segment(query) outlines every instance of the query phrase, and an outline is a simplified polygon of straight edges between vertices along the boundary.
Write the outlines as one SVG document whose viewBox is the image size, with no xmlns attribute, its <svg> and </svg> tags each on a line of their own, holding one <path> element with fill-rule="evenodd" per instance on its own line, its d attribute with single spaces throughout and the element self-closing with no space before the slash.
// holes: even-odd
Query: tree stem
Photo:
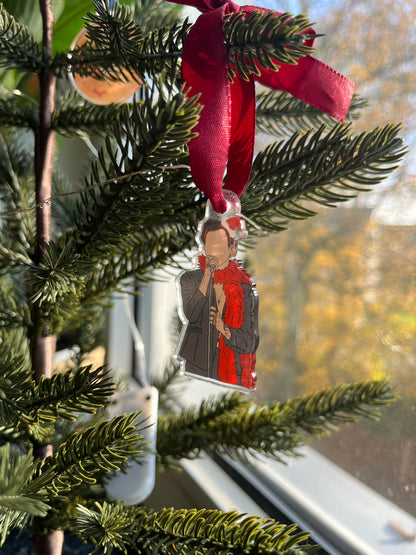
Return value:
<svg viewBox="0 0 416 555">
<path fill-rule="evenodd" d="M 36 196 L 37 257 L 39 263 L 42 259 L 42 246 L 50 241 L 50 230 L 51 208 L 50 203 L 44 201 L 51 197 L 53 160 L 55 149 L 55 135 L 51 128 L 52 115 L 54 108 L 54 102 L 56 78 L 47 66 L 39 75 L 40 96 L 39 128 L 35 131 L 35 162 Z M 53 15 L 50 4 L 50 0 L 39 0 L 43 23 L 43 49 L 46 63 L 52 53 L 52 43 Z"/>
<path fill-rule="evenodd" d="M 37 264 L 42 261 L 44 255 L 43 248 L 50 240 L 51 207 L 50 202 L 46 202 L 52 195 L 52 179 L 53 161 L 55 149 L 55 135 L 51 127 L 52 115 L 54 108 L 54 102 L 56 79 L 48 67 L 46 62 L 46 68 L 39 74 L 40 97 L 39 120 L 39 126 L 35 131 L 35 163 L 36 201 L 36 252 Z M 50 377 L 52 370 L 52 362 L 54 351 L 55 339 L 49 335 L 49 324 L 42 320 L 39 307 L 34 307 L 34 334 L 32 346 L 32 356 L 33 374 L 35 381 L 39 381 L 41 376 Z M 43 23 L 43 43 L 45 60 L 49 60 L 52 50 L 53 15 L 50 4 L 50 0 L 39 0 Z"/>
<path fill-rule="evenodd" d="M 53 13 L 51 7 L 50 0 L 39 0 L 39 4 L 43 23 L 43 38 L 44 68 L 39 75 L 40 101 L 39 114 L 39 126 L 35 131 L 35 158 L 36 216 L 36 262 L 41 263 L 44 256 L 44 246 L 50 242 L 51 210 L 50 202 L 46 202 L 52 195 L 52 180 L 53 162 L 55 150 L 55 135 L 51 127 L 52 115 L 54 108 L 54 103 L 56 79 L 49 67 L 49 62 L 52 52 L 53 24 Z M 56 338 L 51 336 L 48 322 L 43 319 L 40 307 L 35 305 L 33 312 L 34 333 L 32 343 L 32 359 L 33 379 L 37 382 L 43 377 L 50 377 L 52 373 L 53 359 L 55 348 Z M 48 534 L 38 534 L 34 536 L 33 542 L 37 555 L 60 555 L 62 551 L 63 539 L 63 533 L 60 529 Z M 52 454 L 52 446 L 49 445 L 34 449 L 34 454 L 39 458 L 45 458 Z"/>
</svg>

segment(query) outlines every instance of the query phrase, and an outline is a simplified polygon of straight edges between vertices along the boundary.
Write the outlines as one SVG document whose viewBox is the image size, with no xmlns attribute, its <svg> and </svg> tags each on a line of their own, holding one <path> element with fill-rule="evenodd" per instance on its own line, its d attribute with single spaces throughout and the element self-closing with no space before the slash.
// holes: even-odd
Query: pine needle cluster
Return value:
<svg viewBox="0 0 416 555">
<path fill-rule="evenodd" d="M 17 82 L 14 89 L 0 88 L 0 546 L 14 529 L 46 533 L 61 527 L 95 543 L 97 551 L 151 553 L 303 554 L 313 552 L 305 532 L 265 519 L 217 511 L 132 508 L 107 501 L 102 486 L 105 475 L 125 466 L 127 460 L 139 460 L 144 447 L 141 417 L 137 412 L 109 419 L 104 411 L 116 389 L 110 370 L 81 362 L 93 343 L 113 294 L 131 283 L 144 283 L 154 278 L 154 269 L 175 263 L 177 256 L 193 246 L 197 223 L 202 216 L 205 200 L 191 182 L 188 145 L 202 108 L 196 98 L 188 98 L 180 82 L 181 53 L 191 24 L 180 20 L 178 7 L 161 1 L 142 0 L 129 7 L 106 0 L 93 0 L 93 10 L 84 17 L 90 43 L 72 50 L 48 53 L 26 26 L 0 3 L 0 67 L 12 72 Z M 251 180 L 242 198 L 243 213 L 265 231 L 285 230 L 291 220 L 315 216 L 319 207 L 332 207 L 376 186 L 396 167 L 405 151 L 396 126 L 389 125 L 355 136 L 349 125 L 341 125 L 283 93 L 263 92 L 258 99 L 258 130 L 278 138 L 255 157 Z M 157 455 L 160 468 L 179 465 L 182 459 L 199 457 L 204 451 L 216 451 L 247 462 L 253 454 L 280 459 L 298 454 L 298 446 L 357 418 L 377 418 L 378 407 L 394 400 L 389 384 L 383 380 L 343 386 L 271 406 L 259 405 L 236 394 L 227 394 L 180 412 L 173 412 L 168 393 L 178 371 L 171 371 L 157 384 L 169 410 L 159 417 Z M 243 79 L 262 68 L 277 69 L 277 63 L 292 63 L 312 50 L 305 44 L 309 23 L 304 16 L 291 18 L 256 11 L 244 18 L 239 12 L 223 21 L 230 79 L 239 74 Z M 40 134 L 41 108 L 19 88 L 30 76 L 48 74 L 59 80 L 49 131 L 59 137 L 81 138 L 93 146 L 83 182 L 74 187 L 55 167 L 53 175 L 53 196 L 37 205 L 34 167 L 37 162 L 33 137 Z M 68 74 L 116 80 L 127 77 L 143 82 L 141 97 L 131 103 L 96 107 L 69 89 Z M 72 369 L 33 381 L 35 342 L 46 335 L 60 339 L 69 335 L 82 347 Z M 50 241 L 39 241 L 36 214 L 52 204 Z M 349 117 L 354 119 L 364 103 L 356 98 Z M 52 443 L 56 451 L 40 457 Z"/>
</svg>

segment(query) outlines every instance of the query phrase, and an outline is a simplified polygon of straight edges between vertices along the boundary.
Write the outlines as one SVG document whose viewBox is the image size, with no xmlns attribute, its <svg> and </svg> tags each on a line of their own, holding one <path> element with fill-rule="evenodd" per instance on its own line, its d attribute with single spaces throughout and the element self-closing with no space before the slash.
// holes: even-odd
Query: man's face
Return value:
<svg viewBox="0 0 416 555">
<path fill-rule="evenodd" d="M 225 230 L 220 229 L 216 231 L 211 231 L 207 233 L 205 240 L 205 253 L 207 258 L 212 257 L 215 259 L 217 268 L 221 268 L 227 265 L 229 260 L 232 255 L 231 248 L 228 243 L 228 239 Z"/>
</svg>

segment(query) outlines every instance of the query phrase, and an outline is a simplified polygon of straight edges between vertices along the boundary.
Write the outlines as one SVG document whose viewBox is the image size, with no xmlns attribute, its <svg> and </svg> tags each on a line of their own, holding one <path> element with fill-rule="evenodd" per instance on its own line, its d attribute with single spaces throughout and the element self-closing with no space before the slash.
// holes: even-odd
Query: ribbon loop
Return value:
<svg viewBox="0 0 416 555">
<path fill-rule="evenodd" d="M 247 82 L 237 74 L 231 84 L 228 75 L 228 64 L 223 27 L 224 15 L 239 11 L 248 14 L 255 10 L 266 12 L 271 10 L 248 5 L 241 8 L 230 0 L 167 0 L 175 3 L 188 5 L 199 9 L 202 13 L 190 31 L 184 46 L 182 61 L 182 79 L 186 84 L 188 96 L 200 95 L 200 102 L 203 106 L 198 123 L 194 130 L 199 134 L 189 142 L 190 164 L 194 183 L 210 200 L 215 211 L 221 214 L 227 209 L 223 194 L 223 181 L 226 168 L 225 187 L 241 196 L 250 177 L 254 146 L 255 124 L 255 98 L 254 79 L 273 89 L 282 90 L 344 122 L 352 98 L 354 83 L 325 64 L 310 56 L 299 59 L 297 65 L 276 63 L 279 67 L 278 71 L 260 69 L 260 76 L 250 75 Z M 307 34 L 314 34 L 313 29 L 308 29 Z M 313 38 L 306 42 L 312 46 Z"/>
</svg>

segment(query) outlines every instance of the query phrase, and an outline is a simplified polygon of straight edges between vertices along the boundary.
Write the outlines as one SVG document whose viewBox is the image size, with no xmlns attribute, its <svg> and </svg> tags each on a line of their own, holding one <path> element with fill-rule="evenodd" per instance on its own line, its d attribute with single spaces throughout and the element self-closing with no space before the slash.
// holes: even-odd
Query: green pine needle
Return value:
<svg viewBox="0 0 416 555">
<path fill-rule="evenodd" d="M 399 126 L 388 125 L 356 136 L 349 134 L 349 126 L 339 124 L 329 130 L 324 125 L 316 131 L 310 131 L 303 135 L 295 133 L 289 139 L 269 145 L 264 151 L 259 153 L 254 161 L 250 181 L 245 191 L 243 207 L 244 213 L 266 229 L 280 230 L 286 226 L 288 219 L 306 219 L 317 214 L 311 207 L 312 203 L 331 207 L 355 197 L 359 191 L 368 191 L 383 180 L 398 164 L 405 153 L 402 140 L 398 136 Z"/>
<path fill-rule="evenodd" d="M 188 99 L 181 93 L 176 95 L 167 102 L 160 96 L 157 106 L 153 106 L 147 101 L 141 104 L 134 104 L 128 119 L 120 122 L 115 122 L 112 133 L 115 139 L 116 145 L 107 140 L 105 148 L 100 151 L 98 162 L 94 167 L 89 185 L 106 180 L 106 185 L 98 189 L 92 189 L 81 196 L 82 200 L 79 206 L 79 217 L 73 232 L 79 254 L 87 258 L 101 257 L 104 251 L 108 257 L 108 248 L 116 249 L 118 243 L 135 231 L 141 231 L 145 234 L 150 226 L 146 225 L 146 216 L 155 216 L 149 209 L 159 205 L 157 200 L 158 192 L 156 185 L 155 191 L 149 194 L 149 187 L 153 185 L 170 164 L 175 165 L 184 154 L 188 142 L 193 135 L 191 131 L 197 122 L 200 108 L 194 99 Z"/>
<path fill-rule="evenodd" d="M 246 460 L 248 454 L 255 455 L 260 454 L 272 457 L 281 462 L 282 455 L 297 456 L 296 448 L 308 441 L 310 437 L 323 435 L 347 422 L 354 422 L 361 418 L 377 419 L 380 415 L 379 407 L 394 401 L 391 388 L 387 380 L 377 380 L 332 388 L 305 397 L 288 401 L 282 404 L 278 403 L 271 406 L 263 405 L 256 406 L 238 394 L 224 395 L 218 399 L 205 402 L 199 408 L 192 406 L 181 414 L 165 416 L 159 419 L 158 430 L 157 451 L 160 463 L 167 466 L 173 464 L 183 458 L 197 458 L 203 450 L 211 450 L 228 455 L 233 458 Z"/>
<path fill-rule="evenodd" d="M 115 391 L 115 385 L 108 370 L 100 367 L 94 369 L 91 365 L 64 372 L 60 372 L 49 378 L 42 379 L 33 388 L 31 398 L 28 402 L 27 414 L 35 413 L 37 419 L 45 422 L 49 420 L 54 421 L 59 418 L 75 421 L 78 413 L 94 414 L 108 404 L 111 396 Z"/>
<path fill-rule="evenodd" d="M 52 125 L 54 130 L 63 135 L 68 136 L 82 136 L 83 132 L 89 135 L 98 135 L 103 136 L 113 128 L 115 121 L 127 121 L 130 117 L 131 106 L 127 103 L 121 104 L 97 105 L 91 103 L 83 99 L 74 92 L 70 92 L 63 100 L 59 107 L 52 115 Z"/>
<path fill-rule="evenodd" d="M 140 509 L 130 509 L 106 503 L 100 504 L 96 503 L 94 509 L 79 505 L 75 529 L 82 538 L 91 539 L 96 546 L 96 551 L 101 550 L 105 554 L 110 554 L 113 549 L 119 549 L 125 554 L 130 549 L 148 553 L 185 553 L 189 555 L 213 554 L 236 555 L 246 554 L 250 555 L 304 555 L 315 552 L 318 548 L 307 543 L 309 534 L 298 530 L 295 525 L 286 526 L 272 520 L 256 516 L 242 515 L 236 512 L 223 512 L 216 510 L 178 509 L 166 509 L 156 512 Z"/>
<path fill-rule="evenodd" d="M 296 64 L 298 59 L 312 53 L 312 48 L 304 44 L 311 36 L 303 33 L 309 28 L 309 21 L 305 16 L 301 15 L 291 18 L 289 13 L 278 14 L 271 10 L 264 12 L 256 10 L 247 15 L 241 11 L 226 17 L 224 24 L 224 31 L 229 63 L 229 75 L 232 80 L 238 72 L 243 79 L 247 80 L 250 74 L 260 75 L 261 69 L 278 70 L 280 64 Z"/>
<path fill-rule="evenodd" d="M 55 454 L 44 461 L 40 461 L 38 470 L 39 480 L 48 482 L 45 486 L 50 495 L 56 495 L 82 485 L 87 488 L 96 483 L 98 473 L 104 473 L 120 470 L 129 456 L 135 458 L 140 454 L 143 437 L 140 432 L 143 423 L 138 420 L 141 413 L 130 413 L 132 414 L 117 417 L 109 421 L 104 421 L 96 426 L 92 426 L 80 432 L 75 432 L 60 446 Z"/>
<path fill-rule="evenodd" d="M 12 452 L 9 445 L 7 444 L 0 448 L 0 547 L 1 547 L 10 531 L 14 528 L 21 528 L 26 525 L 31 517 L 36 516 L 45 516 L 49 508 L 48 499 L 44 494 L 32 491 L 31 483 L 31 478 L 34 472 L 35 464 L 31 453 L 26 453 Z"/>
<path fill-rule="evenodd" d="M 0 67 L 7 67 L 8 70 L 12 69 L 16 69 L 22 72 L 39 72 L 42 68 L 44 64 L 39 46 L 37 42 L 31 34 L 26 26 L 21 24 L 11 15 L 6 10 L 2 4 L 0 4 Z"/>
<path fill-rule="evenodd" d="M 0 99 L 0 127 L 15 127 L 33 129 L 38 125 L 38 116 L 36 108 L 33 104 L 29 104 L 27 100 L 17 94 L 7 95 Z"/>
<path fill-rule="evenodd" d="M 256 115 L 257 131 L 276 137 L 287 137 L 296 132 L 306 132 L 313 128 L 319 127 L 324 124 L 332 127 L 338 123 L 335 119 L 318 109 L 303 102 L 284 91 L 278 91 L 268 90 L 259 93 L 256 98 L 257 102 Z M 366 101 L 354 95 L 346 118 L 346 122 L 356 120 L 359 116 L 359 112 L 367 105 Z"/>
</svg>

